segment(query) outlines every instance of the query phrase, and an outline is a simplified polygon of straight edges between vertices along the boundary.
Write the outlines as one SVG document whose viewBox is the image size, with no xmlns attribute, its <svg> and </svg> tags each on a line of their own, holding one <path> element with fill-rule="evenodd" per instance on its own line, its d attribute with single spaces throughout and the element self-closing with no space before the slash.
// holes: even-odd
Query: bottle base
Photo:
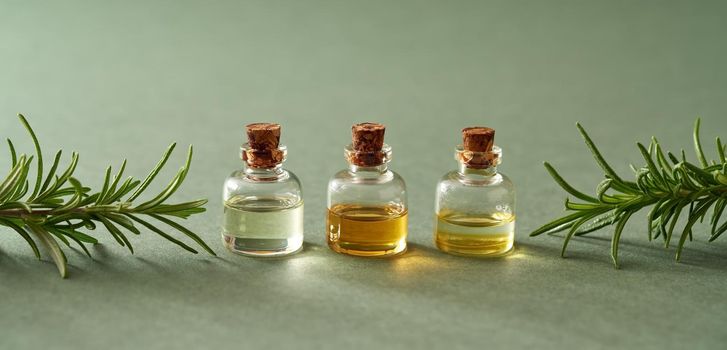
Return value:
<svg viewBox="0 0 727 350">
<path fill-rule="evenodd" d="M 295 254 L 301 250 L 303 243 L 303 236 L 299 237 L 284 239 L 273 239 L 267 238 L 263 239 L 251 238 L 243 238 L 222 234 L 222 240 L 225 247 L 232 252 L 241 255 L 255 257 L 277 257 Z"/>
<path fill-rule="evenodd" d="M 406 252 L 407 248 L 406 240 L 404 238 L 392 245 L 368 244 L 364 244 L 352 242 L 328 241 L 329 248 L 338 253 L 362 257 L 390 257 L 400 255 Z"/>
<path fill-rule="evenodd" d="M 507 256 L 514 251 L 514 242 L 512 241 L 507 242 L 497 241 L 494 242 L 485 240 L 479 240 L 463 242 L 458 242 L 450 240 L 443 240 L 439 238 L 435 240 L 435 244 L 439 250 L 452 255 L 483 258 L 495 258 Z"/>
</svg>

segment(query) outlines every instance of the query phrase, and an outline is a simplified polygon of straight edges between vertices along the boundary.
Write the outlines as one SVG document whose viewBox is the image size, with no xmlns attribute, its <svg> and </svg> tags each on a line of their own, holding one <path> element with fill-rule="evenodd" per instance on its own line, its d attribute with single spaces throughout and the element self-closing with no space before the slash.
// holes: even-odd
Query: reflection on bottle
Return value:
<svg viewBox="0 0 727 350">
<path fill-rule="evenodd" d="M 222 228 L 222 237 L 225 246 L 233 252 L 250 256 L 281 256 L 297 252 L 303 245 L 303 202 L 300 182 L 293 173 L 282 168 L 287 149 L 279 144 L 280 124 L 259 123 L 247 125 L 248 142 L 242 146 L 242 157 L 245 162 L 244 169 L 233 172 L 225 182 L 223 191 L 224 209 Z"/>
<path fill-rule="evenodd" d="M 497 168 L 502 158 L 502 150 L 494 144 L 494 129 L 482 127 L 473 127 L 462 130 L 464 144 L 456 148 L 455 157 L 459 163 L 459 169 L 448 173 L 437 184 L 436 204 L 435 243 L 440 250 L 457 255 L 488 257 L 502 256 L 510 252 L 514 245 L 515 217 L 515 194 L 514 185 L 505 175 L 498 173 Z"/>
<path fill-rule="evenodd" d="M 345 154 L 350 167 L 337 173 L 329 180 L 328 191 L 327 240 L 329 247 L 336 252 L 360 256 L 390 256 L 403 253 L 406 249 L 407 223 L 407 208 L 405 183 L 399 175 L 387 168 L 391 155 L 391 148 L 383 142 L 385 129 L 384 125 L 373 123 L 355 124 L 352 129 L 353 143 L 345 148 Z"/>
</svg>

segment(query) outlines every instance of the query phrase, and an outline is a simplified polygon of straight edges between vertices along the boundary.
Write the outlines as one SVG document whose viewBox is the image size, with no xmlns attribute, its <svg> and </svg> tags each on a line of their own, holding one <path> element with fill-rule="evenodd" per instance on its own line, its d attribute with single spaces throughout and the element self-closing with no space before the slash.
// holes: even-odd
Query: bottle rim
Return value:
<svg viewBox="0 0 727 350">
<path fill-rule="evenodd" d="M 463 145 L 458 145 L 455 147 L 454 158 L 460 163 L 468 168 L 485 169 L 501 164 L 502 154 L 502 150 L 498 145 L 493 145 L 491 151 L 485 152 L 481 152 L 465 150 Z"/>
<path fill-rule="evenodd" d="M 358 151 L 353 148 L 353 144 L 349 144 L 344 147 L 344 156 L 349 164 L 364 167 L 375 167 L 380 165 L 390 163 L 392 156 L 392 148 L 387 144 L 385 142 L 380 150 L 368 152 L 362 151 Z M 361 164 L 360 160 L 367 160 L 366 164 Z"/>
<path fill-rule="evenodd" d="M 261 150 L 252 148 L 249 143 L 246 142 L 240 146 L 240 158 L 249 166 L 255 168 L 275 168 L 284 162 L 287 158 L 287 146 L 280 144 L 277 149 L 265 150 Z"/>
</svg>

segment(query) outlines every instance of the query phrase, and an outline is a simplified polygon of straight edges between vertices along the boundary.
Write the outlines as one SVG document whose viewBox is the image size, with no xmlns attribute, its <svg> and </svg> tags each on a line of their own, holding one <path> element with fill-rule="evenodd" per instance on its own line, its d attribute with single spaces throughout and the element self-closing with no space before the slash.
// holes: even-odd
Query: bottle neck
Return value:
<svg viewBox="0 0 727 350">
<path fill-rule="evenodd" d="M 345 158 L 349 164 L 349 169 L 351 173 L 360 174 L 374 174 L 379 175 L 388 172 L 388 163 L 391 159 L 392 152 L 391 147 L 385 144 L 383 146 L 380 150 L 372 151 L 368 152 L 355 150 L 351 143 L 344 148 L 344 154 Z M 363 165 L 366 164 L 372 164 L 381 163 L 376 165 Z"/>
<path fill-rule="evenodd" d="M 349 171 L 353 173 L 360 174 L 375 174 L 377 175 L 385 173 L 388 171 L 388 164 L 384 163 L 376 166 L 360 166 L 349 163 Z"/>
<path fill-rule="evenodd" d="M 493 176 L 497 174 L 497 167 L 495 165 L 485 168 L 476 168 L 468 167 L 464 162 L 460 162 L 458 172 L 463 176 L 471 178 L 488 178 Z"/>
<path fill-rule="evenodd" d="M 280 178 L 285 175 L 285 171 L 282 167 L 282 163 L 270 168 L 261 168 L 253 167 L 246 163 L 245 162 L 244 171 L 245 175 L 254 180 L 258 180 L 262 181 L 269 180 L 276 180 Z"/>
<path fill-rule="evenodd" d="M 496 175 L 497 175 L 497 166 L 501 163 L 502 157 L 502 149 L 495 145 L 490 151 L 484 152 L 469 151 L 464 149 L 462 145 L 460 145 L 455 148 L 454 158 L 458 161 L 459 167 L 458 172 L 461 176 L 475 180 L 486 180 Z"/>
</svg>

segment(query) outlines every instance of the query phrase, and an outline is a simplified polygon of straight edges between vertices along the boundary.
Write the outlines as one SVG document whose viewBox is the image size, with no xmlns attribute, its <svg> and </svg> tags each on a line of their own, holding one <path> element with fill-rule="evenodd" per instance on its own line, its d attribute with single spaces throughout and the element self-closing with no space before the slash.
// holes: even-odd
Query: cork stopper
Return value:
<svg viewBox="0 0 727 350">
<path fill-rule="evenodd" d="M 385 126 L 382 124 L 368 122 L 352 125 L 352 145 L 353 151 L 350 158 L 352 164 L 360 166 L 375 166 L 385 163 L 386 153 L 382 151 L 384 147 Z"/>
<path fill-rule="evenodd" d="M 476 152 L 491 152 L 494 142 L 495 130 L 487 127 L 467 127 L 462 130 L 463 142 L 464 150 Z"/>
<path fill-rule="evenodd" d="M 281 125 L 273 123 L 254 123 L 246 126 L 246 130 L 248 139 L 248 143 L 243 148 L 242 157 L 250 167 L 257 168 L 271 168 L 276 166 L 284 161 L 285 155 L 285 150 L 280 148 L 279 142 L 281 131 Z"/>
<path fill-rule="evenodd" d="M 251 148 L 258 150 L 269 150 L 278 148 L 281 131 L 281 127 L 280 124 L 270 123 L 253 123 L 246 126 L 248 141 Z"/>
<path fill-rule="evenodd" d="M 467 127 L 462 130 L 463 143 L 461 152 L 458 152 L 458 158 L 467 168 L 481 169 L 488 168 L 499 163 L 500 152 L 498 147 L 497 151 L 493 151 L 494 143 L 495 130 L 487 127 L 477 127 Z"/>
</svg>

